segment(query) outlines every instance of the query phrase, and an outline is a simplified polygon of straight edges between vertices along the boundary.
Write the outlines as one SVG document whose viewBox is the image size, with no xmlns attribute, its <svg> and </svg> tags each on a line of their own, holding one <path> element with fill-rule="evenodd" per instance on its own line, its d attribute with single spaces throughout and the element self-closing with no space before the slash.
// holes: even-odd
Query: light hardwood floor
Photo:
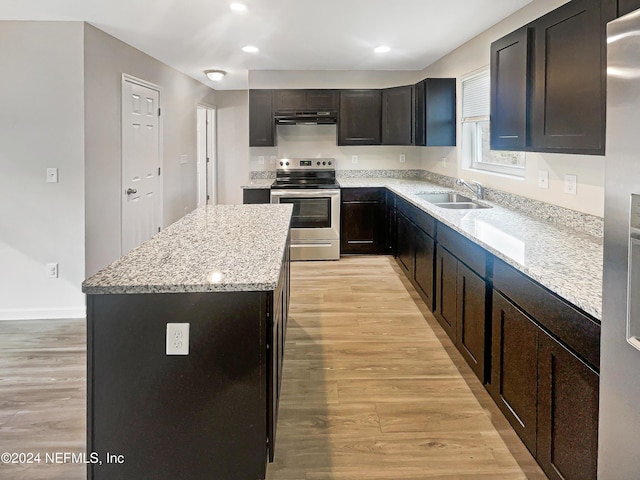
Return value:
<svg viewBox="0 0 640 480">
<path fill-rule="evenodd" d="M 530 479 L 546 478 L 401 272 L 390 256 L 348 257 L 336 262 L 297 262 L 292 265 L 292 290 L 275 463 L 268 466 L 268 480 L 277 480 Z M 82 452 L 85 444 L 86 353 L 84 321 L 0 322 L 0 452 Z M 31 480 L 49 479 L 72 480 L 85 478 L 85 467 L 78 464 L 0 465 L 0 479 Z"/>
</svg>

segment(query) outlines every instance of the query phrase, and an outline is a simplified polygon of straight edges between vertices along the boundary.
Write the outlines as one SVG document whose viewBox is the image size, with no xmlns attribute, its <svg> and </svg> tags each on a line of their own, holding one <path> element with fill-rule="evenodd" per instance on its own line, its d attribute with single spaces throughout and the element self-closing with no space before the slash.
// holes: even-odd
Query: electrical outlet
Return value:
<svg viewBox="0 0 640 480">
<path fill-rule="evenodd" d="M 58 278 L 59 275 L 58 270 L 58 263 L 47 263 L 46 266 L 46 272 L 47 278 L 54 279 Z"/>
<path fill-rule="evenodd" d="M 190 323 L 167 323 L 166 332 L 166 355 L 189 355 L 189 337 Z"/>
<path fill-rule="evenodd" d="M 358 162 L 358 156 L 356 155 L 352 155 L 352 164 L 357 164 Z"/>
<path fill-rule="evenodd" d="M 577 194 L 577 177 L 574 175 L 565 175 L 564 178 L 564 193 L 575 195 Z"/>
<path fill-rule="evenodd" d="M 46 179 L 47 183 L 58 183 L 58 168 L 47 168 L 46 171 Z"/>
<path fill-rule="evenodd" d="M 258 156 L 258 164 L 264 164 L 265 162 L 265 157 L 263 156 Z"/>
<path fill-rule="evenodd" d="M 447 167 L 447 159 L 446 157 L 442 157 L 442 167 L 445 168 Z"/>
<path fill-rule="evenodd" d="M 274 155 L 270 156 L 269 163 L 271 164 L 275 164 L 276 162 L 276 156 L 272 156 Z"/>
<path fill-rule="evenodd" d="M 549 187 L 549 173 L 550 172 L 542 170 L 538 171 L 538 187 L 544 189 L 548 189 Z"/>
<path fill-rule="evenodd" d="M 404 163 L 406 162 L 406 158 L 405 154 L 401 154 L 400 153 L 399 158 L 400 163 Z"/>
</svg>

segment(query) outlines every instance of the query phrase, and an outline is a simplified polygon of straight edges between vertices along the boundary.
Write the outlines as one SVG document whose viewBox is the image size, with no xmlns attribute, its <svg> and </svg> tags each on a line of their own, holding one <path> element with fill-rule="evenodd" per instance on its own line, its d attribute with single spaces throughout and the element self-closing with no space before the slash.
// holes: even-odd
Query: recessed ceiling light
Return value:
<svg viewBox="0 0 640 480">
<path fill-rule="evenodd" d="M 249 53 L 255 53 L 259 52 L 259 49 L 257 47 L 250 45 L 242 47 L 242 49 L 243 51 Z"/>
<path fill-rule="evenodd" d="M 244 4 L 236 2 L 230 4 L 230 8 L 235 12 L 240 13 L 245 12 L 247 8 Z"/>
<path fill-rule="evenodd" d="M 389 47 L 385 45 L 381 45 L 377 47 L 374 50 L 375 53 L 386 53 L 390 51 L 390 47 Z"/>
<path fill-rule="evenodd" d="M 205 70 L 204 72 L 210 80 L 215 81 L 217 82 L 222 80 L 226 74 L 228 72 L 226 72 L 222 70 Z"/>
</svg>

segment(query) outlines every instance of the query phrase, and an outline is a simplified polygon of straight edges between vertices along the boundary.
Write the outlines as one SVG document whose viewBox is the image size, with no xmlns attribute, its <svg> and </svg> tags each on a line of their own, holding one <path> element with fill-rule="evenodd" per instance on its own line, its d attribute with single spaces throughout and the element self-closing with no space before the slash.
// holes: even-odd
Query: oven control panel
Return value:
<svg viewBox="0 0 640 480">
<path fill-rule="evenodd" d="M 284 170 L 299 169 L 304 170 L 308 169 L 319 170 L 335 170 L 335 158 L 317 158 L 311 159 L 291 158 L 283 159 L 278 160 L 277 170 Z"/>
</svg>

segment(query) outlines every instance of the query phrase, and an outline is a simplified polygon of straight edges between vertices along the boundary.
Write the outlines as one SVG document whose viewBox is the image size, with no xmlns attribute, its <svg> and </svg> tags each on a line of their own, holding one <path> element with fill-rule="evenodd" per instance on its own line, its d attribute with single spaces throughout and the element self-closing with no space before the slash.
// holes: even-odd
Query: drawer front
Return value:
<svg viewBox="0 0 640 480">
<path fill-rule="evenodd" d="M 494 286 L 537 321 L 545 329 L 580 356 L 597 371 L 599 371 L 600 349 L 600 326 L 598 322 L 546 289 L 528 277 L 502 261 L 496 259 L 494 263 Z"/>
<path fill-rule="evenodd" d="M 396 201 L 397 203 L 397 209 L 402 213 L 417 226 L 426 233 L 433 238 L 435 238 L 435 219 L 425 212 L 398 196 Z"/>
<path fill-rule="evenodd" d="M 486 278 L 486 272 L 487 252 L 482 248 L 445 225 L 440 224 L 438 227 L 437 241 L 441 245 L 455 255 L 461 261 L 483 278 Z"/>
<path fill-rule="evenodd" d="M 343 188 L 341 194 L 342 202 L 372 202 L 381 203 L 385 202 L 385 188 L 368 188 Z"/>
</svg>

